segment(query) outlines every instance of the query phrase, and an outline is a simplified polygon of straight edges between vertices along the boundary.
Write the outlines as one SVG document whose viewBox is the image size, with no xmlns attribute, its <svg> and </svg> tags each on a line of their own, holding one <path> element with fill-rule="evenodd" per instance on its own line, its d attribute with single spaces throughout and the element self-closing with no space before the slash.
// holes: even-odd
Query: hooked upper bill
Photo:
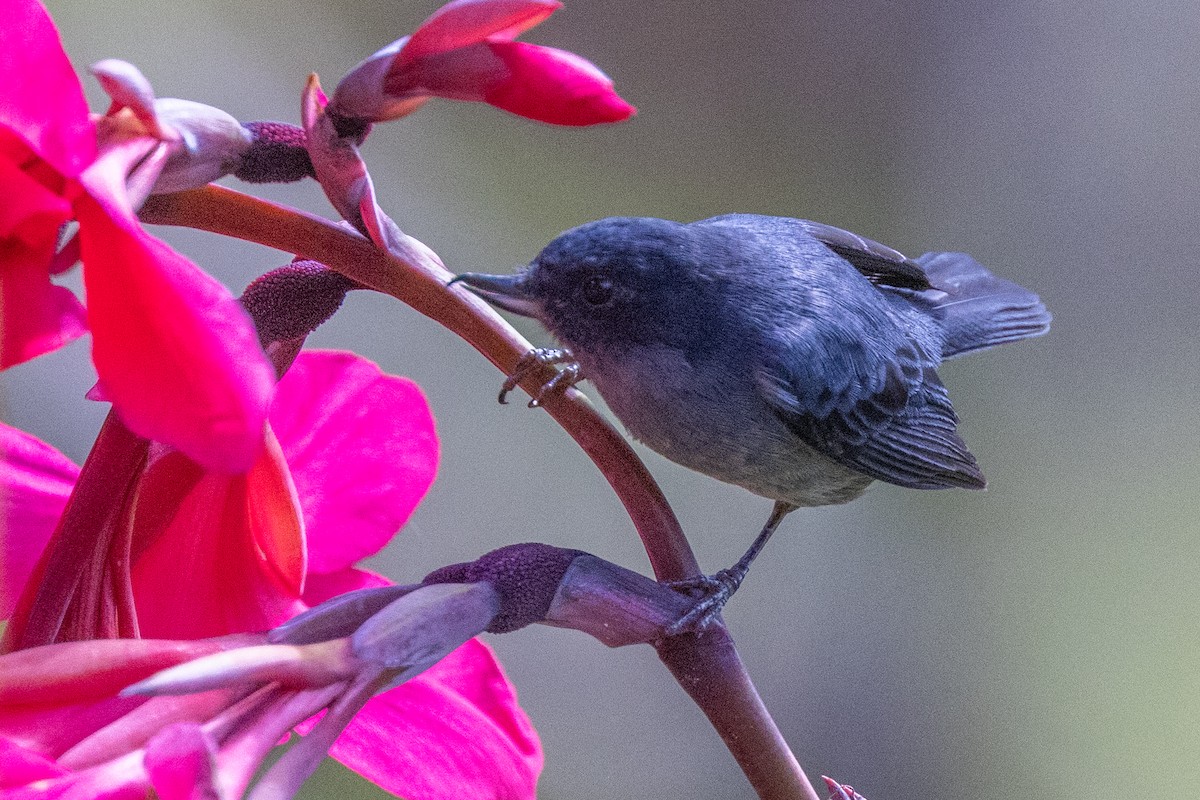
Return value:
<svg viewBox="0 0 1200 800">
<path fill-rule="evenodd" d="M 497 307 L 522 316 L 541 319 L 542 315 L 542 304 L 527 293 L 523 274 L 505 275 L 495 275 L 471 273 L 462 273 L 454 278 L 449 285 L 460 283 L 466 286 L 470 291 Z"/>
</svg>

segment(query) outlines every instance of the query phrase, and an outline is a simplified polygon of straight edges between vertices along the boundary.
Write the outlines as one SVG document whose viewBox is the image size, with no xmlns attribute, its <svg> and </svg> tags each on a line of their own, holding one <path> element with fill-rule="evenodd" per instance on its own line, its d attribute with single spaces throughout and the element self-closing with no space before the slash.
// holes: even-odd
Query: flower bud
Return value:
<svg viewBox="0 0 1200 800">
<path fill-rule="evenodd" d="M 431 97 L 483 102 L 521 116 L 553 124 L 578 126 L 620 121 L 631 117 L 636 110 L 614 92 L 612 81 L 594 65 L 574 53 L 513 41 L 518 34 L 544 20 L 562 4 L 554 0 L 453 0 L 433 14 L 410 36 L 393 42 L 360 63 L 338 86 L 329 105 L 330 116 L 376 122 L 391 120 L 409 114 Z"/>
<path fill-rule="evenodd" d="M 157 138 L 169 146 L 169 154 L 153 186 L 152 193 L 166 193 L 200 187 L 238 169 L 243 156 L 252 145 L 252 133 L 226 112 L 205 104 L 174 98 L 157 99 L 150 83 L 135 65 L 116 59 L 107 59 L 92 66 L 92 71 L 112 101 L 107 117 L 119 130 L 128 131 L 130 125 L 137 131 Z M 125 122 L 118 114 L 126 108 L 137 122 Z"/>
<path fill-rule="evenodd" d="M 252 145 L 251 134 L 233 117 L 220 109 L 188 100 L 167 98 L 154 101 L 154 108 L 161 127 L 177 132 L 182 141 L 182 146 L 171 154 L 155 184 L 153 193 L 159 194 L 199 187 L 238 170 L 242 157 Z"/>
</svg>

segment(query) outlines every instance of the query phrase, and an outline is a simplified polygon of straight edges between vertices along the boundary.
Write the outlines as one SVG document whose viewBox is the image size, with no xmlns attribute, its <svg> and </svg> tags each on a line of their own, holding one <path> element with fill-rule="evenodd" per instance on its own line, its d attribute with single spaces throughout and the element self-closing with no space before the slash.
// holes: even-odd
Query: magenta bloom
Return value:
<svg viewBox="0 0 1200 800">
<path fill-rule="evenodd" d="M 0 688 L 0 800 L 71 798 L 146 798 L 151 787 L 163 798 L 240 797 L 265 756 L 294 726 L 308 732 L 312 724 L 298 724 L 336 698 L 341 687 L 308 689 L 272 683 L 249 695 L 235 688 L 214 689 L 193 694 L 151 698 L 114 696 L 119 689 L 166 667 L 210 653 L 255 644 L 250 637 L 195 641 L 109 640 L 61 643 L 0 656 L 0 667 L 8 679 Z M 534 800 L 542 759 L 539 742 L 489 648 L 472 639 L 425 672 L 365 703 L 331 747 L 328 753 L 389 792 L 414 800 Z"/>
<path fill-rule="evenodd" d="M 437 468 L 438 446 L 430 410 L 413 382 L 382 374 L 375 365 L 349 353 L 303 352 L 280 382 L 271 414 L 267 449 L 247 473 L 232 475 L 206 470 L 174 452 L 153 461 L 138 483 L 131 521 L 132 592 L 141 635 L 164 639 L 185 639 L 263 630 L 328 597 L 352 589 L 387 583 L 385 579 L 352 565 L 380 549 L 406 521 L 431 484 Z M 543 756 L 535 734 L 489 648 L 473 639 L 418 677 L 369 700 L 329 750 L 333 756 L 388 790 L 409 798 L 533 798 Z M 11 764 L 29 772 L 42 760 L 71 770 L 49 782 L 58 788 L 110 785 L 141 792 L 157 774 L 147 768 L 151 748 L 133 759 L 82 759 L 79 752 L 108 752 L 92 737 L 103 725 L 137 728 L 133 710 L 141 703 L 209 702 L 222 707 L 208 692 L 183 698 L 112 698 L 114 680 L 75 675 L 76 694 L 46 686 L 0 702 L 0 774 Z M 28 542 L 45 542 L 38 520 L 54 520 L 71 477 L 62 457 L 8 428 L 6 450 L 17 458 L 0 473 L 12 498 L 0 536 L 1 563 L 31 564 Z M 243 748 L 227 736 L 209 741 L 218 763 L 236 771 Z M 44 659 L 30 667 L 34 672 L 62 662 L 52 645 L 0 658 Z M 253 727 L 245 734 L 273 745 L 283 732 Z M 196 754 L 205 737 L 177 732 Z M 10 571 L 0 576 L 6 582 L 24 578 Z M 125 666 L 126 683 L 139 679 Z M 4 750 L 4 737 L 21 748 Z M 106 674 L 124 668 L 119 658 Z M 193 710 L 186 720 L 206 718 Z"/>
<path fill-rule="evenodd" d="M 252 323 L 227 289 L 139 226 L 127 181 L 133 169 L 161 168 L 173 145 L 150 131 L 97 148 L 97 125 L 90 120 L 82 92 L 46 10 L 34 0 L 0 0 L 0 159 L 0 193 L 6 199 L 0 211 L 0 369 L 51 351 L 90 330 L 93 336 L 93 359 L 105 394 L 123 420 L 135 433 L 176 447 L 205 465 L 233 472 L 247 469 L 261 451 L 263 426 L 273 386 L 273 370 L 258 345 Z M 83 258 L 87 313 L 69 291 L 50 282 L 54 273 L 70 267 L 77 256 Z M 80 223 L 78 247 L 57 253 L 59 229 L 72 218 Z"/>
<path fill-rule="evenodd" d="M 247 472 L 234 475 L 207 469 L 174 451 L 152 461 L 132 488 L 113 487 L 132 499 L 114 515 L 122 526 L 112 537 L 127 540 L 133 566 L 128 568 L 139 636 L 160 638 L 197 638 L 270 628 L 334 594 L 386 582 L 352 565 L 379 551 L 403 525 L 431 485 L 437 469 L 438 446 L 431 412 L 418 387 L 409 380 L 382 374 L 374 364 L 348 353 L 305 351 L 279 382 L 271 414 L 267 447 Z M 53 449 L 12 428 L 0 427 L 0 495 L 6 499 L 0 546 L 3 564 L 0 600 L 19 592 L 60 514 L 79 469 Z M 113 559 L 126 560 L 125 547 L 117 547 Z M 98 603 L 102 615 L 117 613 Z"/>
<path fill-rule="evenodd" d="M 405 523 L 435 478 L 439 453 L 432 415 L 418 386 L 406 379 L 385 375 L 372 363 L 349 353 L 306 351 L 301 354 L 279 383 L 270 416 L 271 436 L 263 457 L 246 474 L 233 476 L 205 470 L 177 455 L 150 466 L 140 492 L 148 498 L 160 498 L 167 513 L 140 514 L 145 523 L 134 530 L 133 589 L 142 636 L 193 638 L 274 627 L 305 608 L 345 591 L 387 582 L 352 565 L 378 552 Z"/>
<path fill-rule="evenodd" d="M 636 111 L 614 91 L 612 81 L 592 63 L 568 51 L 513 41 L 516 36 L 546 19 L 562 5 L 558 0 L 452 0 L 427 19 L 412 35 L 387 46 L 363 62 L 340 83 L 331 102 L 331 113 L 375 122 L 394 119 L 412 112 L 431 97 L 483 102 L 527 118 L 558 125 L 582 126 L 626 120 Z"/>
</svg>

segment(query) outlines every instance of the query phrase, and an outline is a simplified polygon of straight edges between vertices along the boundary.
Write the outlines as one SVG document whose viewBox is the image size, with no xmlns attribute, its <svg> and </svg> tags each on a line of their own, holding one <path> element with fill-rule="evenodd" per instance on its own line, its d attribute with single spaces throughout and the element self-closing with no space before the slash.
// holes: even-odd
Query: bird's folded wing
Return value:
<svg viewBox="0 0 1200 800">
<path fill-rule="evenodd" d="M 815 450 L 844 465 L 883 481 L 907 487 L 927 489 L 957 487 L 983 488 L 986 481 L 956 429 L 957 419 L 945 388 L 936 374 L 934 363 L 911 341 L 894 348 L 867 347 L 859 339 L 849 343 L 835 331 L 814 325 L 807 329 L 790 331 L 786 347 L 757 373 L 757 381 L 764 398 L 789 429 Z"/>
</svg>

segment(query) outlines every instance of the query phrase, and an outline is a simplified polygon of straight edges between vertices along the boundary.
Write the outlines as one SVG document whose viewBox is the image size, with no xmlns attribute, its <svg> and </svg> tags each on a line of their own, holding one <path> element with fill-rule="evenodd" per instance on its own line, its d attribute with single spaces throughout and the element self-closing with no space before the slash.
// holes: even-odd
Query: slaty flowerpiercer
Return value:
<svg viewBox="0 0 1200 800">
<path fill-rule="evenodd" d="M 671 460 L 776 501 L 770 519 L 745 555 L 731 568 L 693 582 L 706 590 L 705 597 L 671 632 L 698 627 L 720 610 L 784 515 L 798 507 L 843 503 L 858 497 L 874 479 L 916 489 L 984 488 L 984 477 L 956 429 L 958 420 L 936 368 L 945 359 L 1047 332 L 1051 317 L 1035 294 L 995 276 L 966 253 L 928 253 L 912 261 L 886 246 L 833 227 L 805 220 L 734 213 L 688 224 L 652 218 L 609 218 L 582 225 L 556 237 L 525 270 L 510 276 L 465 273 L 454 279 L 500 308 L 541 321 L 568 350 L 534 352 L 522 363 L 567 363 L 555 389 L 587 377 L 633 436 Z"/>
</svg>

